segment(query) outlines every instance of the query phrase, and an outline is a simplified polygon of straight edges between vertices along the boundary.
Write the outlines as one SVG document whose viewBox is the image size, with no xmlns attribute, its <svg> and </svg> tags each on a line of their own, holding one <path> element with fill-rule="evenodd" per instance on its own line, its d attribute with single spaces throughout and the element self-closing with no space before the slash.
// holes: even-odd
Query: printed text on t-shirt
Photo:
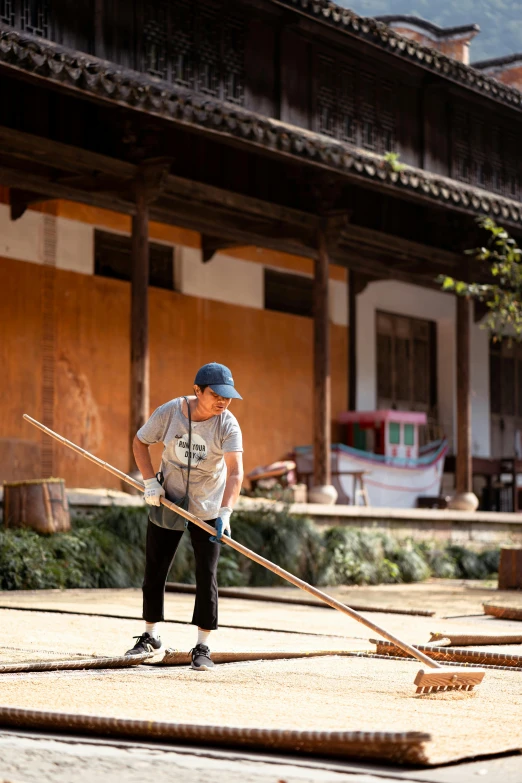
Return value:
<svg viewBox="0 0 522 783">
<path fill-rule="evenodd" d="M 201 436 L 193 433 L 192 436 L 192 444 L 191 461 L 193 465 L 196 465 L 207 458 L 207 445 Z M 188 466 L 189 452 L 189 437 L 188 433 L 180 438 L 177 442 L 175 448 L 176 455 L 180 462 Z"/>
</svg>

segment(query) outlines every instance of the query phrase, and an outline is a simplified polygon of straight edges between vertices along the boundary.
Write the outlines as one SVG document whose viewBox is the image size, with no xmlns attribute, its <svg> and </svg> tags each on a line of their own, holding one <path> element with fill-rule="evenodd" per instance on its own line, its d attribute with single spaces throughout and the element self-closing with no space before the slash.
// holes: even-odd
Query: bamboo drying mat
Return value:
<svg viewBox="0 0 522 783">
<path fill-rule="evenodd" d="M 418 731 L 398 732 L 323 731 L 319 730 L 305 731 L 286 729 L 255 729 L 250 727 L 192 724 L 103 717 L 4 707 L 0 707 L 0 726 L 53 730 L 114 737 L 133 737 L 142 740 L 156 739 L 210 745 L 239 747 L 267 751 L 296 752 L 363 760 L 374 759 L 384 759 L 400 764 L 426 764 L 425 744 L 431 740 L 430 735 Z"/>
<path fill-rule="evenodd" d="M 444 662 L 455 662 L 479 664 L 499 665 L 505 667 L 515 667 L 522 668 L 522 655 L 493 651 L 475 650 L 467 648 L 462 649 L 451 647 L 438 647 L 434 645 L 418 645 L 414 647 L 424 653 L 434 660 Z M 376 647 L 377 654 L 411 658 L 412 656 L 394 644 L 388 641 L 374 639 L 370 640 Z"/>
<path fill-rule="evenodd" d="M 33 710 L 49 710 L 77 715 L 94 715 L 132 720 L 260 729 L 276 729 L 305 732 L 321 731 L 407 733 L 416 731 L 431 735 L 431 742 L 424 741 L 415 762 L 433 765 L 481 755 L 509 752 L 522 748 L 522 679 L 516 672 L 488 671 L 482 685 L 473 693 L 452 692 L 416 697 L 412 680 L 420 665 L 409 660 L 390 660 L 348 657 L 319 658 L 220 665 L 213 672 L 197 672 L 185 667 L 147 668 L 151 674 L 145 679 L 133 670 L 91 671 L 81 678 L 33 677 L 16 676 L 12 679 L 0 680 L 0 705 Z M 394 757 L 376 743 L 373 758 L 389 760 Z M 345 758 L 361 757 L 347 745 Z M 212 733 L 206 740 L 212 744 Z"/>
<path fill-rule="evenodd" d="M 325 657 L 353 653 L 353 650 L 314 650 L 304 651 L 288 650 L 256 650 L 234 651 L 219 651 L 211 654 L 215 664 L 262 661 L 275 660 L 285 660 L 301 658 Z M 174 666 L 189 665 L 191 661 L 191 654 L 183 651 L 167 649 L 164 656 L 161 660 L 149 660 L 148 664 L 158 666 Z"/>
<path fill-rule="evenodd" d="M 522 600 L 515 601 L 514 599 L 508 603 L 488 603 L 483 606 L 485 614 L 501 619 L 507 620 L 522 621 Z"/>
<path fill-rule="evenodd" d="M 326 592 L 348 605 L 366 605 L 384 610 L 403 609 L 435 611 L 437 617 L 473 615 L 483 615 L 483 602 L 508 601 L 513 594 L 480 587 L 471 587 L 466 583 L 454 580 L 430 580 L 419 584 L 354 587 L 327 587 Z M 142 603 L 141 589 L 83 590 L 0 591 L 0 607 L 13 607 L 103 614 L 140 619 Z M 288 608 L 284 605 L 268 604 L 264 601 L 223 598 L 220 602 L 220 623 L 222 627 L 228 625 L 303 632 L 303 627 L 307 630 L 322 633 L 332 633 L 328 629 L 337 626 L 339 635 L 349 634 L 348 625 L 339 622 L 339 615 L 332 610 L 325 613 L 322 608 L 295 605 Z M 190 623 L 194 599 L 192 595 L 167 593 L 165 598 L 166 618 Z M 256 592 L 283 598 L 302 598 L 305 594 L 293 587 L 255 588 Z M 246 593 L 255 592 L 247 588 L 241 588 Z"/>
<path fill-rule="evenodd" d="M 220 600 L 220 622 L 219 645 L 223 639 L 222 649 L 235 649 L 235 643 L 231 648 L 226 640 L 228 634 L 244 631 L 250 640 L 245 649 L 257 647 L 265 632 L 296 635 L 295 646 L 309 646 L 303 636 L 310 636 L 310 644 L 315 647 L 324 647 L 320 637 L 331 636 L 327 646 L 341 649 L 352 644 L 351 639 L 367 640 L 369 634 L 367 630 L 355 621 L 332 610 L 327 612 L 320 608 L 231 599 Z M 61 622 L 74 623 L 76 615 L 94 616 L 100 624 L 105 617 L 134 621 L 132 635 L 141 631 L 141 591 L 131 589 L 127 590 L 102 590 L 40 591 L 11 594 L 0 593 L 0 607 L 10 607 L 10 612 L 19 610 L 49 612 L 48 617 L 57 612 Z M 494 633 L 513 630 L 513 623 L 480 616 L 445 620 L 435 618 L 373 613 L 368 617 L 409 642 L 428 641 L 431 632 L 440 630 L 471 634 L 489 632 L 489 623 L 495 626 Z M 193 631 L 190 625 L 194 600 L 193 596 L 169 593 L 166 597 L 166 617 L 171 620 L 163 625 L 162 634 L 167 645 L 183 650 L 177 640 L 184 625 L 192 641 Z M 366 588 L 362 588 L 359 603 L 366 600 Z M 106 655 L 121 651 L 121 645 L 119 649 L 106 650 Z M 470 591 L 461 589 L 464 595 L 459 600 L 463 601 Z M 191 640 L 185 650 L 194 646 Z M 176 618 L 180 621 L 179 625 L 172 621 Z M 255 644 L 252 634 L 257 634 Z M 315 641 L 311 641 L 313 634 L 317 637 Z"/>
<path fill-rule="evenodd" d="M 139 635 L 143 629 L 143 621 L 92 616 L 83 614 L 75 615 L 0 609 L 0 625 L 11 628 L 5 647 L 0 640 L 0 663 L 23 663 L 38 660 L 45 661 L 92 657 L 121 655 L 134 645 L 133 636 Z M 312 635 L 224 628 L 213 634 L 210 640 L 212 652 L 226 651 L 281 650 L 302 652 L 328 649 L 335 651 L 372 649 L 367 639 L 338 638 Z M 187 652 L 196 645 L 197 633 L 194 626 L 169 623 L 162 625 L 161 633 L 164 646 Z"/>
<path fill-rule="evenodd" d="M 19 662 L 15 663 L 0 664 L 0 675 L 5 674 L 39 672 L 76 671 L 84 671 L 96 669 L 117 669 L 134 667 L 147 661 L 151 656 L 147 653 L 139 655 L 111 657 L 84 658 L 63 660 Z"/>
<path fill-rule="evenodd" d="M 0 680 L 0 704 L 31 709 L 184 724 L 226 725 L 260 729 L 391 732 L 406 733 L 417 731 L 432 735 L 432 742 L 425 742 L 425 764 L 438 764 L 482 754 L 508 752 L 522 747 L 521 711 L 522 705 L 522 678 L 514 671 L 488 671 L 484 682 L 473 694 L 449 693 L 416 698 L 413 680 L 420 665 L 409 660 L 376 660 L 342 656 L 224 664 L 209 672 L 195 672 L 185 667 L 140 667 L 123 670 L 4 675 Z M 0 623 L 9 624 L 11 638 L 24 650 L 48 650 L 48 655 L 81 654 L 115 655 L 130 647 L 131 636 L 141 631 L 141 622 L 93 616 L 24 611 L 0 610 Z M 291 634 L 225 628 L 212 637 L 212 651 L 307 651 L 359 649 L 373 649 L 366 640 Z M 163 627 L 166 644 L 187 651 L 195 644 L 195 628 L 170 622 Z M 413 642 L 420 622 L 433 626 L 433 619 L 390 616 L 381 619 L 395 631 L 404 631 Z M 336 612 L 320 612 L 324 618 L 331 618 L 330 633 L 345 621 Z M 97 590 L 82 600 L 88 610 L 97 608 Z M 0 662 L 7 662 L 12 651 L 0 649 Z M 455 629 L 463 633 L 469 629 L 455 621 Z M 290 607 L 280 619 L 292 616 L 296 608 Z M 496 627 L 503 628 L 502 621 L 492 620 Z M 359 634 L 366 634 L 366 629 L 357 626 Z M 57 598 L 72 598 L 57 592 Z"/>
<path fill-rule="evenodd" d="M 295 590 L 290 593 L 279 595 L 270 588 L 264 591 L 253 588 L 243 588 L 219 587 L 219 599 L 228 598 L 266 602 L 289 604 L 295 606 L 305 606 L 331 609 L 333 608 L 313 596 L 304 596 L 303 593 L 295 594 Z M 436 611 L 418 608 L 404 608 L 398 605 L 394 605 L 387 601 L 381 605 L 369 602 L 362 605 L 351 603 L 351 608 L 359 612 L 380 612 L 429 617 L 436 615 Z M 196 585 L 174 582 L 167 582 L 165 586 L 166 592 L 195 595 L 196 591 Z M 329 594 L 332 595 L 338 588 L 329 588 Z"/>
<path fill-rule="evenodd" d="M 464 646 L 487 646 L 510 645 L 522 645 L 522 634 L 511 634 L 507 633 L 497 634 L 457 634 L 453 631 L 448 632 L 441 632 L 431 633 L 430 644 L 441 646 L 463 647 Z"/>
</svg>

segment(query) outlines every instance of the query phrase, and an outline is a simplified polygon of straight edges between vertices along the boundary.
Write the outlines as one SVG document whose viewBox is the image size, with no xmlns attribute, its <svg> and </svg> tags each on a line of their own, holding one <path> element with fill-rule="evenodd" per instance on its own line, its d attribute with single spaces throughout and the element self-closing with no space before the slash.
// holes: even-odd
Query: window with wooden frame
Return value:
<svg viewBox="0 0 522 783">
<path fill-rule="evenodd" d="M 436 375 L 436 323 L 379 311 L 376 315 L 377 357 L 377 400 L 378 408 L 434 412 L 437 404 Z"/>
<path fill-rule="evenodd" d="M 490 409 L 492 414 L 497 414 L 501 416 L 522 418 L 522 345 L 505 339 L 499 342 L 491 342 L 490 347 Z"/>
<path fill-rule="evenodd" d="M 132 245 L 132 237 L 99 230 L 95 230 L 95 274 L 126 281 L 131 281 L 131 267 Z M 174 253 L 172 247 L 153 242 L 149 244 L 149 285 L 174 291 Z"/>
<path fill-rule="evenodd" d="M 324 51 L 317 51 L 314 58 L 313 105 L 314 130 L 324 134 L 382 154 L 396 150 L 396 84 L 369 69 L 365 62 L 364 67 L 356 60 Z"/>
<path fill-rule="evenodd" d="M 507 125 L 501 125 L 497 116 L 481 115 L 460 106 L 454 109 L 452 116 L 452 175 L 457 179 L 498 193 L 511 198 L 519 198 L 522 191 L 522 168 L 520 162 L 518 138 Z"/>
<path fill-rule="evenodd" d="M 313 278 L 293 273 L 280 272 L 270 268 L 264 268 L 264 305 L 266 309 L 307 317 L 313 317 Z"/>
<path fill-rule="evenodd" d="M 137 6 L 138 52 L 138 69 L 152 75 L 214 97 L 237 104 L 244 103 L 245 83 L 245 57 L 246 23 L 244 11 L 240 7 L 225 0 L 143 0 Z"/>
<path fill-rule="evenodd" d="M 5 24 L 15 27 L 33 35 L 40 37 L 48 38 L 50 30 L 50 5 L 48 0 L 0 0 L 0 21 Z"/>
</svg>

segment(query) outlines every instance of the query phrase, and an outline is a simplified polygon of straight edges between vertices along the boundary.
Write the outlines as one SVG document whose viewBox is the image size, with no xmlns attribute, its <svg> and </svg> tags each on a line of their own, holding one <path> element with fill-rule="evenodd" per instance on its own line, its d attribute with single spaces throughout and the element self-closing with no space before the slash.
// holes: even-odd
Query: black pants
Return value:
<svg viewBox="0 0 522 783">
<path fill-rule="evenodd" d="M 143 620 L 152 623 L 164 620 L 164 591 L 167 577 L 182 536 L 184 531 L 173 531 L 159 527 L 149 520 L 147 529 L 145 574 L 143 585 Z M 189 521 L 188 526 L 195 558 L 196 570 L 196 595 L 192 623 L 205 630 L 215 630 L 218 626 L 218 599 L 217 568 L 221 546 L 210 541 L 209 533 Z M 214 526 L 215 520 L 208 520 L 208 523 Z"/>
</svg>

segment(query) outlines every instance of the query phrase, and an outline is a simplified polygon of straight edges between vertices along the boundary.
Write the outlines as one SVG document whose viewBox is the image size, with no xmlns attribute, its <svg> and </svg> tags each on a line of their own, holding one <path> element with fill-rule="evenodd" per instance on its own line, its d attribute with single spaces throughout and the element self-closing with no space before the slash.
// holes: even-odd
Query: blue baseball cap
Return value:
<svg viewBox="0 0 522 783">
<path fill-rule="evenodd" d="M 209 386 L 217 394 L 225 398 L 229 398 L 242 399 L 241 395 L 237 392 L 234 386 L 234 381 L 230 370 L 225 366 L 218 363 L 212 362 L 201 367 L 197 372 L 194 383 L 199 386 Z"/>
</svg>

